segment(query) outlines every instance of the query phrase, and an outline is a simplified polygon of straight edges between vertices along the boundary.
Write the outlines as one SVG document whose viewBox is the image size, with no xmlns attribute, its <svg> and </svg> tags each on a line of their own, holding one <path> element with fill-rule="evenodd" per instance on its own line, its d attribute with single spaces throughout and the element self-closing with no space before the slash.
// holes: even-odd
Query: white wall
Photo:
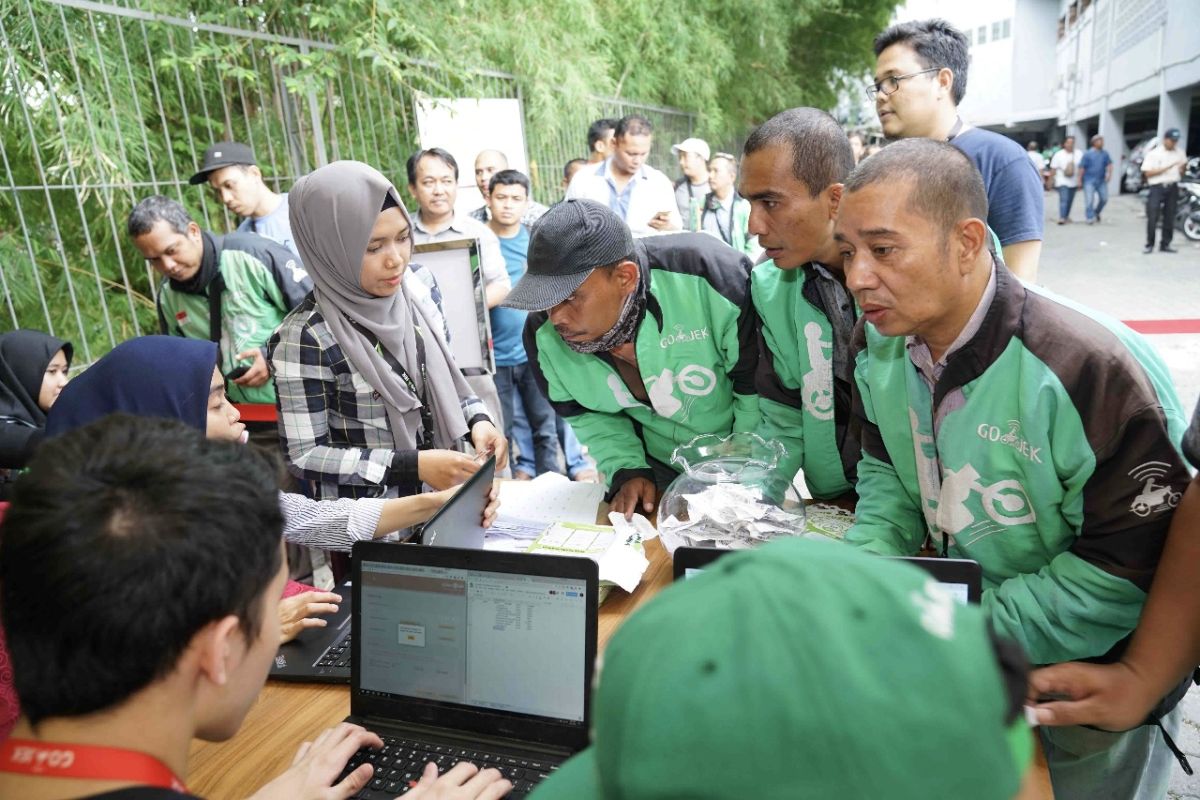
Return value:
<svg viewBox="0 0 1200 800">
<path fill-rule="evenodd" d="M 1018 47 L 1018 0 L 998 0 L 965 3 L 958 0 L 911 0 L 896 11 L 896 21 L 901 22 L 938 17 L 945 19 L 968 35 L 971 43 L 967 91 L 960 108 L 961 114 L 975 125 L 1000 125 L 1008 121 L 1017 102 L 1014 96 L 1014 74 L 1015 54 Z M 1002 25 L 1007 21 L 1007 36 L 995 37 L 995 23 Z M 980 28 L 984 29 L 983 42 L 979 36 Z M 1021 105 L 1030 106 L 1026 100 Z"/>
</svg>

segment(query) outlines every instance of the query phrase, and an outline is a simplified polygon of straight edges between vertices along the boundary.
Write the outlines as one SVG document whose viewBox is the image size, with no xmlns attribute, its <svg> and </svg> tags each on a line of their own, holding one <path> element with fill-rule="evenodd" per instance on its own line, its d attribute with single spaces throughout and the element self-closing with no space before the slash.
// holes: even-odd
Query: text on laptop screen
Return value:
<svg viewBox="0 0 1200 800">
<path fill-rule="evenodd" d="M 520 713 L 574 722 L 584 720 L 586 581 L 506 573 L 365 561 L 362 565 L 361 652 L 361 691 L 467 705 L 480 709 Z"/>
</svg>

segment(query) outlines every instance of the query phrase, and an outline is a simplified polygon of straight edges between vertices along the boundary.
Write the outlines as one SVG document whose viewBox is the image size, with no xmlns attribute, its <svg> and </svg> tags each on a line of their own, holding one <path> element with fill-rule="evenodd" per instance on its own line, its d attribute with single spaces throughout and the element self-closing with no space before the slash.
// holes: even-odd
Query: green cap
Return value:
<svg viewBox="0 0 1200 800">
<path fill-rule="evenodd" d="M 1008 684 L 981 609 L 958 604 L 928 574 L 910 565 L 866 554 L 841 543 L 789 538 L 723 557 L 701 575 L 668 588 L 625 622 L 606 649 L 594 700 L 593 744 L 537 787 L 534 798 L 637 800 L 648 798 L 877 798 L 925 800 L 944 797 L 1005 800 L 1016 795 L 1032 756 L 1032 734 L 1020 713 L 1024 674 Z"/>
</svg>

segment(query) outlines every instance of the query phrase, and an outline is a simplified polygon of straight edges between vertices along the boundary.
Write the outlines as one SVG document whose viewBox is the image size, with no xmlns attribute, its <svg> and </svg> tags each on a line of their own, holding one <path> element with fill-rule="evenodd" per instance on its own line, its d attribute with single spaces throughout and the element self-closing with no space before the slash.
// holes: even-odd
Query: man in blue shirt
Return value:
<svg viewBox="0 0 1200 800">
<path fill-rule="evenodd" d="M 299 256 L 290 228 L 287 193 L 275 193 L 267 185 L 250 146 L 237 142 L 218 142 L 206 150 L 202 167 L 189 181 L 193 186 L 207 182 L 212 188 L 218 199 L 228 210 L 242 219 L 236 230 L 240 233 L 255 233 L 280 243 Z"/>
<path fill-rule="evenodd" d="M 558 470 L 558 445 L 554 411 L 536 383 L 533 372 L 529 365 L 522 338 L 527 312 L 498 306 L 490 310 L 493 346 L 496 365 L 495 382 L 500 399 L 506 436 L 511 442 L 513 435 L 514 401 L 518 395 L 533 433 L 533 459 L 537 474 Z M 528 178 L 519 171 L 506 169 L 495 173 L 489 182 L 487 200 L 491 215 L 487 224 L 499 239 L 509 278 L 514 286 L 525 272 L 530 232 L 521 221 L 528 208 L 530 186 Z"/>
<path fill-rule="evenodd" d="M 1107 184 L 1112 171 L 1112 159 L 1104 149 L 1104 138 L 1098 134 L 1091 137 L 1089 150 L 1083 155 L 1079 165 L 1081 182 L 1084 189 L 1087 225 L 1101 222 L 1100 214 L 1107 202 L 1108 196 Z"/>
<path fill-rule="evenodd" d="M 1044 191 L 1041 179 L 1024 149 L 1010 138 L 966 124 L 956 110 L 965 95 L 969 57 L 966 35 L 943 20 L 936 19 L 896 24 L 878 35 L 873 46 L 877 58 L 874 80 L 866 89 L 876 108 L 884 135 L 890 138 L 927 138 L 949 142 L 972 159 L 983 177 L 989 209 L 987 224 L 999 239 L 1005 263 L 1011 271 L 1029 282 L 1036 279 L 1044 231 Z"/>
</svg>

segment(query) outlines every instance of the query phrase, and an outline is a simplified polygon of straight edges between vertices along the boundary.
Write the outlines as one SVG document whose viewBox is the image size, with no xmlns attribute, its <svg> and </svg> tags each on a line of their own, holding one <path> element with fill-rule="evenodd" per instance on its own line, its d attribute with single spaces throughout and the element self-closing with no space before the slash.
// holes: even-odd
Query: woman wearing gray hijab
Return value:
<svg viewBox="0 0 1200 800">
<path fill-rule="evenodd" d="M 276 380 L 281 438 L 293 474 L 314 484 L 318 497 L 392 497 L 420 493 L 422 482 L 440 490 L 461 483 L 478 469 L 479 462 L 456 449 L 468 437 L 479 453 L 495 452 L 500 468 L 507 462 L 507 443 L 456 367 L 438 323 L 412 297 L 404 278 L 411 255 L 411 221 L 393 185 L 380 172 L 360 162 L 338 161 L 301 178 L 289 193 L 289 217 L 296 244 L 314 284 L 314 292 L 286 317 L 267 346 Z"/>
</svg>

